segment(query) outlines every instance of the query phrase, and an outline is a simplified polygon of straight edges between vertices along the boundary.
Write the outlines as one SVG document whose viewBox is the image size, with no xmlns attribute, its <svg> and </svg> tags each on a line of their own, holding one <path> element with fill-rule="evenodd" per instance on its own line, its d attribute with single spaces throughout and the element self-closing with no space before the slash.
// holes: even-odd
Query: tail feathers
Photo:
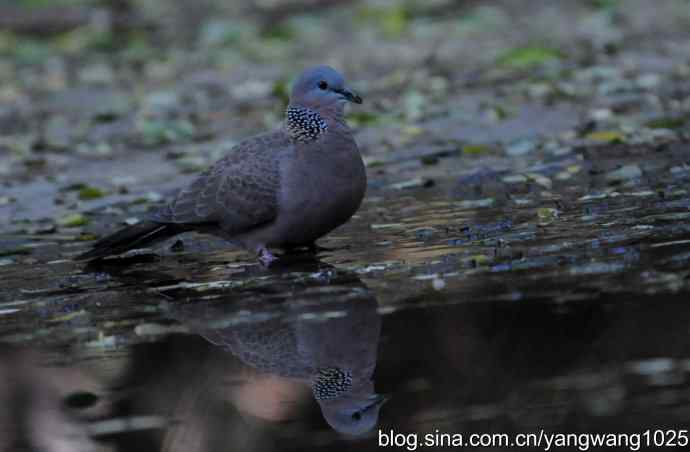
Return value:
<svg viewBox="0 0 690 452">
<path fill-rule="evenodd" d="M 99 240 L 94 244 L 92 249 L 76 257 L 75 260 L 82 261 L 101 259 L 108 256 L 118 255 L 130 250 L 150 245 L 166 239 L 183 232 L 178 225 L 158 223 L 150 221 L 145 221 L 140 223 L 126 227 L 121 230 Z"/>
</svg>

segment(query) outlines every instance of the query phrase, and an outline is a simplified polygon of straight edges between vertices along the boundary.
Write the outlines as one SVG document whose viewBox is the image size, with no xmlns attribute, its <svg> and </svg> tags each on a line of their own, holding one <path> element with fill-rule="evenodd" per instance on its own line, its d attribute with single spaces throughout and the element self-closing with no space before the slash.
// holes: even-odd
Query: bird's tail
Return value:
<svg viewBox="0 0 690 452">
<path fill-rule="evenodd" d="M 120 254 L 130 250 L 150 245 L 166 239 L 183 232 L 181 225 L 173 224 L 158 223 L 151 221 L 145 221 L 124 228 L 97 241 L 90 250 L 77 256 L 74 260 L 84 261 L 101 259 L 105 257 Z"/>
</svg>

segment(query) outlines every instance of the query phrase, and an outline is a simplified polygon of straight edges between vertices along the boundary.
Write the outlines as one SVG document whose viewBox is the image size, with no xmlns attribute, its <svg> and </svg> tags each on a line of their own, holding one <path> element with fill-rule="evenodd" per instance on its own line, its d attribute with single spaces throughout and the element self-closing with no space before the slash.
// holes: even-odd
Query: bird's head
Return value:
<svg viewBox="0 0 690 452">
<path fill-rule="evenodd" d="M 386 397 L 375 393 L 373 389 L 373 382 L 370 378 L 364 379 L 354 377 L 350 371 L 337 368 L 326 368 L 320 370 L 312 383 L 312 389 L 315 397 L 321 408 L 322 413 L 328 424 L 338 432 L 349 435 L 360 435 L 371 430 L 377 425 L 380 407 L 387 399 Z"/>
<path fill-rule="evenodd" d="M 379 413 L 380 408 L 388 400 L 384 395 L 370 393 L 369 395 L 356 395 L 354 394 L 342 396 L 336 399 L 320 402 L 321 410 L 324 417 L 328 424 L 335 430 L 343 434 L 348 435 L 356 436 L 364 434 L 375 428 L 378 423 Z"/>
<path fill-rule="evenodd" d="M 290 104 L 309 108 L 319 113 L 338 112 L 342 112 L 344 105 L 348 102 L 362 104 L 362 98 L 346 87 L 344 79 L 342 75 L 332 68 L 328 66 L 317 66 L 302 73 L 293 86 L 290 97 Z"/>
</svg>

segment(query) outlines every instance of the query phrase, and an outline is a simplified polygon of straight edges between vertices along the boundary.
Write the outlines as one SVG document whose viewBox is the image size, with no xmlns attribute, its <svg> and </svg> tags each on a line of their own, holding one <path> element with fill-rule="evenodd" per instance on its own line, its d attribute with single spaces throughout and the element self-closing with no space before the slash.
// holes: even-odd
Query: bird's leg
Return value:
<svg viewBox="0 0 690 452">
<path fill-rule="evenodd" d="M 277 259 L 267 248 L 262 246 L 258 250 L 258 259 L 261 264 L 265 267 L 269 267 L 273 262 L 277 260 Z"/>
</svg>

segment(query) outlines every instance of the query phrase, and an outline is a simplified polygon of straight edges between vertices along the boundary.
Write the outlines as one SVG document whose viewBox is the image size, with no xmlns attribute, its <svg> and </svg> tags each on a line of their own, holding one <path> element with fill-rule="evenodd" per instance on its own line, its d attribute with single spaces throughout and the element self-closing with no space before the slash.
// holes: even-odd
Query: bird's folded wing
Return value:
<svg viewBox="0 0 690 452">
<path fill-rule="evenodd" d="M 279 153 L 292 144 L 282 131 L 250 138 L 230 150 L 227 155 L 199 176 L 188 186 L 180 191 L 174 200 L 152 216 L 152 220 L 160 222 L 182 224 L 218 223 L 226 232 L 239 233 L 273 220 L 277 216 L 280 181 Z"/>
</svg>

